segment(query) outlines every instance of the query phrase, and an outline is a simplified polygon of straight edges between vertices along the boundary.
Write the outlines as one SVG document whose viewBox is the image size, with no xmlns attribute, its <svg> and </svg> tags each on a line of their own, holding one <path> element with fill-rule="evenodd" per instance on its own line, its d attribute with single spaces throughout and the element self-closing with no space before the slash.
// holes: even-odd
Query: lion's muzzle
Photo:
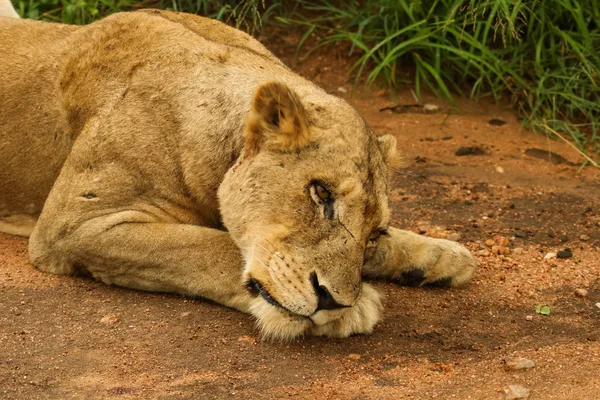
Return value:
<svg viewBox="0 0 600 400">
<path fill-rule="evenodd" d="M 333 296 L 330 291 L 326 286 L 320 284 L 317 274 L 313 271 L 310 275 L 310 282 L 314 291 L 314 295 L 317 300 L 317 306 L 312 315 L 323 310 L 336 310 L 351 307 L 351 305 L 340 304 Z M 250 277 L 244 285 L 253 297 L 261 296 L 266 302 L 276 307 L 287 311 L 293 314 L 299 314 L 286 307 L 271 294 L 263 283 L 252 277 Z M 308 315 L 301 315 L 305 317 Z"/>
<path fill-rule="evenodd" d="M 337 309 L 350 307 L 352 305 L 344 305 L 337 302 L 333 297 L 330 292 L 328 288 L 320 284 L 316 273 L 314 271 L 310 276 L 311 283 L 314 289 L 318 299 L 318 304 L 317 308 L 315 312 L 322 310 L 333 310 Z"/>
</svg>

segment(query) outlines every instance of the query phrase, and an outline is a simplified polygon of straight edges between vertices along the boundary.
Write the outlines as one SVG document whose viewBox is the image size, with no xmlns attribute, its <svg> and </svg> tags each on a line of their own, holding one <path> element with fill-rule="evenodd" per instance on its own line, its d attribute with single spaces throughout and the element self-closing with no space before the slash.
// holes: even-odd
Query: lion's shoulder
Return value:
<svg viewBox="0 0 600 400">
<path fill-rule="evenodd" d="M 216 20 L 192 14 L 183 13 L 154 9 L 142 9 L 135 13 L 143 13 L 175 23 L 179 24 L 192 32 L 205 39 L 227 46 L 249 51 L 273 62 L 283 65 L 283 63 L 276 57 L 264 46 L 260 42 L 244 32 L 234 28 Z"/>
</svg>

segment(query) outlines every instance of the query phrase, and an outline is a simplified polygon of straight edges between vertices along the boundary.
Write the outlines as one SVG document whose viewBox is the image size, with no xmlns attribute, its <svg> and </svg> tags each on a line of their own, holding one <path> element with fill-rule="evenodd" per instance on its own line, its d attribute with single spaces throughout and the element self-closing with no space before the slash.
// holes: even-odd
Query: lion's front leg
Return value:
<svg viewBox="0 0 600 400">
<path fill-rule="evenodd" d="M 387 235 L 381 236 L 378 246 L 371 258 L 367 261 L 363 268 L 363 276 L 370 278 L 392 279 L 403 285 L 415 287 L 425 285 L 448 287 L 454 287 L 462 285 L 469 281 L 477 268 L 477 261 L 465 246 L 448 240 L 425 237 L 411 232 L 390 228 Z"/>
<path fill-rule="evenodd" d="M 365 284 L 361 295 L 354 306 L 340 310 L 322 310 L 309 317 L 296 315 L 266 301 L 263 297 L 253 294 L 244 286 L 243 277 L 244 261 L 240 251 L 227 232 L 191 225 L 148 222 L 143 222 L 144 214 L 128 211 L 86 221 L 67 235 L 59 237 L 55 226 L 42 218 L 30 239 L 30 256 L 35 267 L 46 272 L 65 274 L 83 273 L 108 284 L 146 291 L 165 292 L 202 297 L 251 314 L 256 318 L 263 337 L 274 340 L 288 340 L 307 335 L 322 335 L 336 337 L 345 337 L 352 334 L 369 333 L 381 317 L 381 302 L 376 291 Z"/>
<path fill-rule="evenodd" d="M 285 340 L 305 335 L 313 324 L 310 320 L 291 317 L 265 301 L 262 297 L 251 294 L 244 285 L 243 278 L 244 261 L 240 251 L 227 232 L 195 225 L 146 222 L 144 213 L 126 211 L 86 221 L 67 235 L 60 237 L 55 233 L 59 230 L 53 221 L 46 222 L 43 215 L 30 240 L 30 257 L 35 267 L 46 272 L 61 274 L 83 274 L 88 275 L 107 284 L 148 291 L 174 293 L 203 298 L 252 314 L 257 318 L 263 336 L 280 340 Z"/>
<path fill-rule="evenodd" d="M 243 261 L 239 250 L 226 232 L 204 227 L 182 224 L 143 222 L 142 213 L 126 211 L 84 222 L 68 234 L 61 237 L 55 234 L 57 228 L 42 218 L 31 236 L 29 249 L 32 262 L 36 268 L 50 273 L 88 275 L 107 284 L 148 291 L 176 293 L 192 296 L 200 296 L 248 313 L 253 298 L 244 287 L 242 281 Z"/>
</svg>

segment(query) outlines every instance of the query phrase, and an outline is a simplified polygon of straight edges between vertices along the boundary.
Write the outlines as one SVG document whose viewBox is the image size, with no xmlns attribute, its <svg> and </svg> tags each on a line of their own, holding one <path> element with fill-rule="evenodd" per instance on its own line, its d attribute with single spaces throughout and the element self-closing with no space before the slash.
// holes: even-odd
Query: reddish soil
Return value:
<svg viewBox="0 0 600 400">
<path fill-rule="evenodd" d="M 386 297 L 385 319 L 371 335 L 339 340 L 308 338 L 287 344 L 261 342 L 250 316 L 208 302 L 169 295 L 146 293 L 106 286 L 91 280 L 49 275 L 34 271 L 27 258 L 27 240 L 0 234 L 0 399 L 105 399 L 303 398 L 312 399 L 504 399 L 507 385 L 520 384 L 529 390 L 531 399 L 600 399 L 600 290 L 600 172 L 594 168 L 554 163 L 527 155 L 526 149 L 550 150 L 577 164 L 583 160 L 571 147 L 524 130 L 511 111 L 491 104 L 462 101 L 452 107 L 432 97 L 424 100 L 440 106 L 440 113 L 426 114 L 413 107 L 403 114 L 379 110 L 390 105 L 416 103 L 408 90 L 392 98 L 385 92 L 359 90 L 353 94 L 344 53 L 333 49 L 296 66 L 296 70 L 353 103 L 377 133 L 394 133 L 408 165 L 396 173 L 391 198 L 395 225 L 441 237 L 454 233 L 479 257 L 482 266 L 471 285 L 457 290 L 403 288 L 389 282 L 374 283 Z M 523 371 L 506 372 L 503 361 L 519 356 L 532 360 L 536 367 Z M 290 37 L 270 36 L 270 47 L 288 62 Z M 484 242 L 507 237 L 510 254 L 494 256 Z M 545 254 L 571 248 L 572 258 L 543 260 Z M 480 147 L 484 155 L 455 156 L 459 147 Z M 547 316 L 535 313 L 537 305 L 549 305 L 552 312 Z M 576 296 L 575 289 L 587 289 L 585 297 Z M 490 119 L 501 119 L 505 125 L 490 125 Z"/>
</svg>

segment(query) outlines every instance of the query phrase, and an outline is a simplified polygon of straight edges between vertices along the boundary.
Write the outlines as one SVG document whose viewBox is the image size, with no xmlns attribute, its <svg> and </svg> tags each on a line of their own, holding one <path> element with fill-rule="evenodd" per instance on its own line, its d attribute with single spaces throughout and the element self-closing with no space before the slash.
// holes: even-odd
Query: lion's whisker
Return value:
<svg viewBox="0 0 600 400">
<path fill-rule="evenodd" d="M 275 269 L 266 264 L 261 258 L 257 257 L 255 259 L 260 263 L 268 270 L 276 275 L 279 280 L 281 277 L 285 277 L 285 275 L 281 273 L 278 269 Z M 272 258 L 273 254 L 267 249 L 263 246 L 258 243 L 257 242 L 255 246 L 259 246 L 259 250 L 263 250 L 268 257 L 266 258 Z"/>
</svg>

